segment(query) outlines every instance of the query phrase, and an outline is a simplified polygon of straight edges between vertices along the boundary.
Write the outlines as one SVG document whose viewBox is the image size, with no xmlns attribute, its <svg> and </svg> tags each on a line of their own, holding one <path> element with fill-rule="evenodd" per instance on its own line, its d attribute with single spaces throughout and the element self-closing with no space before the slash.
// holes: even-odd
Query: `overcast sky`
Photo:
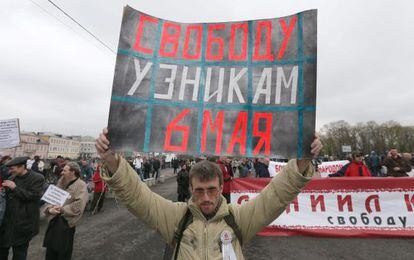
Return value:
<svg viewBox="0 0 414 260">
<path fill-rule="evenodd" d="M 317 129 L 332 121 L 345 120 L 352 123 L 374 120 L 381 123 L 392 119 L 404 125 L 414 125 L 413 107 L 414 103 L 414 27 L 414 2 L 407 0 L 356 1 L 352 0 L 309 1 L 247 0 L 228 1 L 220 0 L 139 0 L 132 1 L 110 0 L 55 0 L 57 4 L 115 51 L 117 47 L 123 6 L 128 4 L 138 10 L 160 18 L 182 22 L 215 22 L 269 18 L 289 15 L 308 9 L 318 8 L 318 58 L 317 107 Z M 96 136 L 107 123 L 116 55 L 94 39 L 63 15 L 46 0 L 0 0 L 0 119 L 20 118 L 21 129 L 29 131 L 51 131 L 69 135 L 89 135 Z"/>
</svg>

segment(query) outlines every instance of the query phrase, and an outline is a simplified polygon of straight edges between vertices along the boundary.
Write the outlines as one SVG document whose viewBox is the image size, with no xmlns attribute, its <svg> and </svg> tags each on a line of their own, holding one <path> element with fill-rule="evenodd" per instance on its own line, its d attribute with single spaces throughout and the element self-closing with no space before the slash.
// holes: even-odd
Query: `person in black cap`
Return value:
<svg viewBox="0 0 414 260">
<path fill-rule="evenodd" d="M 13 250 L 13 260 L 21 260 L 26 259 L 29 242 L 39 231 L 39 202 L 43 191 L 44 177 L 40 174 L 26 168 L 27 157 L 17 157 L 8 162 L 6 165 L 9 169 L 11 176 L 8 180 L 3 180 L 2 188 L 6 189 L 7 196 L 6 209 L 4 218 L 0 228 L 0 260 L 4 260 L 8 259 L 9 250 L 11 246 Z"/>
</svg>

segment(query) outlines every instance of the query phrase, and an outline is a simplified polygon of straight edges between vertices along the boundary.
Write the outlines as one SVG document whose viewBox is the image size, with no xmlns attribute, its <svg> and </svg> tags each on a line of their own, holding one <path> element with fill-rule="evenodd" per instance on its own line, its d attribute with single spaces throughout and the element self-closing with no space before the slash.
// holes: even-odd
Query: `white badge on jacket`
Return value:
<svg viewBox="0 0 414 260">
<path fill-rule="evenodd" d="M 220 236 L 222 244 L 222 252 L 223 260 L 237 260 L 237 258 L 233 247 L 231 241 L 232 243 L 232 236 L 230 232 L 226 230 L 224 230 L 221 234 Z"/>
</svg>

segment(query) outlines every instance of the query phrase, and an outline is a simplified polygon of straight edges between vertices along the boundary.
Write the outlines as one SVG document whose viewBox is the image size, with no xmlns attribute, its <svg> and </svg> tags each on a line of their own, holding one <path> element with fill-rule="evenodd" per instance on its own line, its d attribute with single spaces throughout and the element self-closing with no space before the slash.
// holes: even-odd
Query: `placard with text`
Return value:
<svg viewBox="0 0 414 260">
<path fill-rule="evenodd" d="M 290 157 L 310 157 L 310 145 L 314 137 L 316 102 L 317 10 L 311 10 L 285 17 L 270 19 L 213 23 L 180 23 L 157 18 L 135 10 L 128 6 L 124 10 L 114 77 L 108 126 L 111 148 L 117 151 L 162 152 L 214 155 Z"/>
</svg>

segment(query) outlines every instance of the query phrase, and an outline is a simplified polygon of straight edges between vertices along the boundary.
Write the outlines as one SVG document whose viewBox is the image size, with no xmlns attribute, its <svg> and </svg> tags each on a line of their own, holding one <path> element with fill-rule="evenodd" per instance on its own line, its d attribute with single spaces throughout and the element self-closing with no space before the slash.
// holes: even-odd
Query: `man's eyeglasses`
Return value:
<svg viewBox="0 0 414 260">
<path fill-rule="evenodd" d="M 199 197 L 203 196 L 206 192 L 209 197 L 216 196 L 218 193 L 218 189 L 216 187 L 213 187 L 205 189 L 198 188 L 193 190 L 194 195 L 198 196 Z"/>
</svg>

